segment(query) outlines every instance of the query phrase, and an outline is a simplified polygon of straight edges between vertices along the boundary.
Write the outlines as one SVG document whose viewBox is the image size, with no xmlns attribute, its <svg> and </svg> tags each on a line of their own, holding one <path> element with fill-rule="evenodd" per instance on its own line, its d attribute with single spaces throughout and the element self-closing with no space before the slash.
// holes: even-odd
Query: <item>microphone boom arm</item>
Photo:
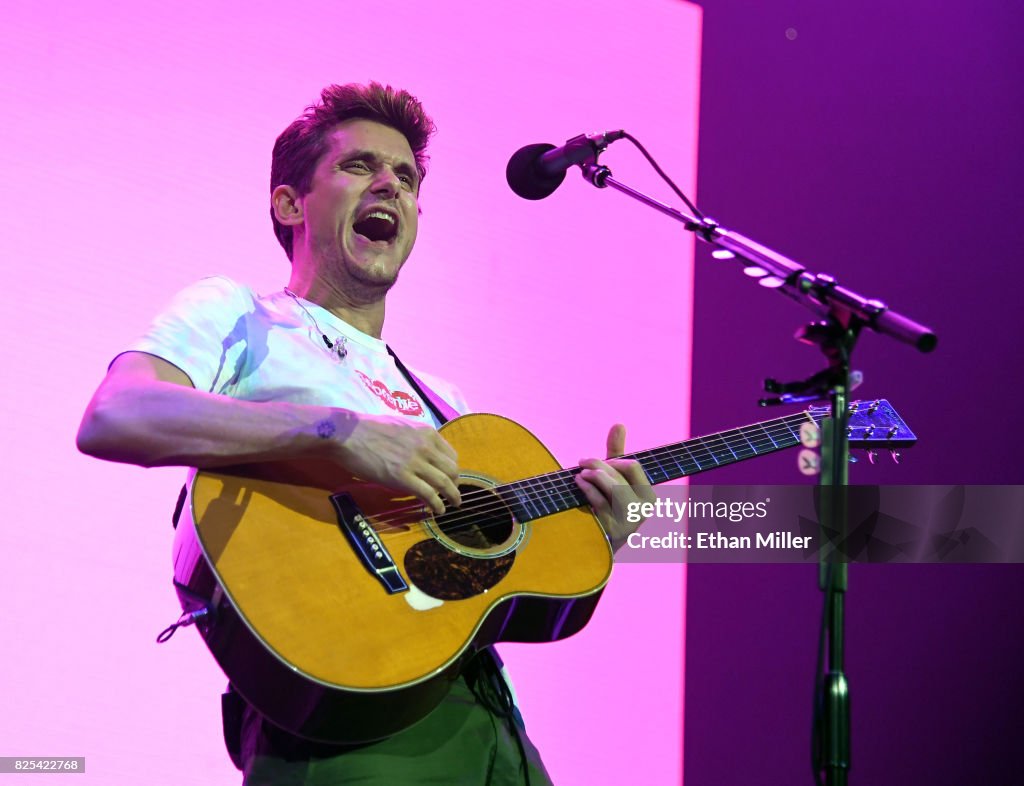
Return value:
<svg viewBox="0 0 1024 786">
<path fill-rule="evenodd" d="M 699 219 L 650 197 L 614 179 L 608 166 L 597 164 L 596 159 L 580 164 L 584 179 L 599 188 L 610 187 L 682 223 L 685 229 L 695 233 L 702 241 L 718 247 L 717 257 L 723 259 L 736 258 L 747 268 L 759 268 L 767 274 L 759 278 L 816 313 L 831 316 L 845 326 L 855 321 L 877 332 L 914 347 L 924 353 L 932 351 L 937 343 L 937 336 L 932 330 L 891 309 L 880 300 L 867 298 L 849 289 L 839 286 L 834 277 L 826 274 L 812 274 L 804 266 L 773 250 L 735 232 L 725 229 L 710 218 Z"/>
</svg>

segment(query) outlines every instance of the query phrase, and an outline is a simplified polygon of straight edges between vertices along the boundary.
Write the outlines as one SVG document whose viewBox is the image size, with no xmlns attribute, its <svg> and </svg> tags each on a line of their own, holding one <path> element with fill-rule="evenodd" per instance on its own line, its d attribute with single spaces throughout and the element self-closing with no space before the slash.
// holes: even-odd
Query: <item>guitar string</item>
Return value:
<svg viewBox="0 0 1024 786">
<path fill-rule="evenodd" d="M 792 427 L 812 419 L 825 417 L 823 412 L 814 413 L 807 411 L 733 430 L 743 438 L 725 437 L 729 432 L 638 452 L 631 455 L 641 457 L 650 454 L 646 459 L 659 465 L 673 463 L 680 469 L 686 469 L 681 477 L 798 444 L 799 440 Z M 572 468 L 523 479 L 492 488 L 475 490 L 463 495 L 463 507 L 446 510 L 444 531 L 449 534 L 472 527 L 488 515 L 508 509 L 509 504 L 498 496 L 498 491 L 509 490 L 515 492 L 512 486 L 520 487 L 526 502 L 533 503 L 535 510 L 540 510 L 538 504 L 556 494 L 561 498 L 568 497 L 575 503 L 573 507 L 583 506 L 587 502 L 573 480 L 580 468 Z M 418 523 L 428 516 L 424 505 L 418 504 L 393 509 L 372 520 L 376 532 L 387 534 L 391 532 L 406 533 L 410 525 Z M 723 462 L 717 460 L 712 450 L 707 448 L 712 445 L 728 447 L 732 457 Z M 714 462 L 714 466 L 703 466 L 691 448 L 705 451 Z M 749 456 L 737 455 L 729 443 L 755 451 Z M 772 447 L 766 450 L 757 448 L 753 442 L 763 441 L 765 435 L 772 443 Z M 763 435 L 752 435 L 753 441 L 741 432 L 759 426 Z M 492 502 L 472 508 L 472 502 L 485 496 Z M 784 436 L 787 442 L 780 446 L 773 437 Z M 414 515 L 417 520 L 407 522 Z M 693 468 L 684 467 L 688 462 Z M 469 521 L 460 527 L 462 521 Z"/>
<path fill-rule="evenodd" d="M 722 436 L 727 431 L 720 434 L 694 439 L 636 452 L 632 456 L 642 456 L 652 454 L 644 460 L 649 461 L 653 459 L 655 463 L 675 463 L 678 468 L 682 463 L 678 459 L 688 453 L 691 462 L 698 471 L 706 470 L 695 457 L 691 449 L 704 449 L 714 461 L 714 454 L 706 446 L 716 443 L 726 444 L 736 461 L 740 459 Z M 567 480 L 566 475 L 575 475 L 580 468 L 564 468 L 546 474 L 525 478 L 492 488 L 476 489 L 462 496 L 463 503 L 485 496 L 493 497 L 496 491 L 508 489 L 512 485 L 531 483 L 535 486 L 539 483 L 563 483 Z M 807 415 L 802 412 L 779 419 L 741 428 L 748 429 L 760 426 L 763 436 L 754 439 L 762 439 L 766 435 L 773 443 L 773 450 L 776 445 L 773 437 L 783 435 L 794 439 L 792 424 L 806 422 Z M 424 505 L 418 504 L 392 509 L 387 513 L 417 513 L 423 511 Z M 754 455 L 758 455 L 757 450 L 749 438 L 744 435 L 742 441 L 734 438 L 731 444 L 754 449 Z M 499 508 L 506 507 L 506 503 L 499 500 L 494 507 Z M 388 519 L 377 519 L 378 522 L 386 523 Z M 774 427 L 771 431 L 763 427 L 767 425 Z M 715 467 L 724 463 L 715 461 Z M 723 464 L 733 463 L 732 459 Z M 772 452 L 769 448 L 763 453 Z M 691 470 L 688 474 L 697 474 Z M 453 513 L 461 509 L 454 508 Z"/>
<path fill-rule="evenodd" d="M 677 457 L 685 450 L 694 468 L 685 470 L 681 478 L 778 449 L 795 446 L 799 441 L 792 426 L 809 420 L 818 423 L 827 413 L 824 409 L 815 411 L 807 410 L 779 419 L 743 427 L 707 437 L 688 440 L 671 449 L 669 445 L 636 452 L 634 456 L 650 453 L 650 458 L 658 465 L 671 459 L 679 469 L 683 468 Z M 572 502 L 572 508 L 582 507 L 587 504 L 579 488 L 572 480 L 579 467 L 520 480 L 493 488 L 475 490 L 466 494 L 463 500 L 471 500 L 485 494 L 494 502 L 488 506 L 452 509 L 442 514 L 451 525 L 443 530 L 451 533 L 475 525 L 480 517 L 508 509 L 508 502 L 497 494 L 501 490 L 509 490 L 511 486 L 519 486 L 522 493 L 519 498 L 535 504 L 535 512 L 542 510 L 537 504 L 558 494 L 563 505 L 566 495 Z M 387 534 L 391 531 L 404 532 L 429 516 L 423 504 L 384 512 L 384 518 L 372 519 L 376 531 Z M 716 443 L 729 444 L 724 435 L 737 432 L 746 444 L 755 451 L 752 455 L 738 455 L 730 448 L 734 458 L 723 463 L 716 460 L 715 452 L 706 446 Z M 760 453 L 749 437 L 741 432 L 760 426 L 763 435 L 755 436 L 756 441 L 768 436 L 774 447 Z M 715 467 L 702 467 L 689 448 L 699 446 L 715 460 Z M 771 437 L 784 434 L 788 440 L 798 440 L 780 445 Z M 548 511 L 546 504 L 540 518 L 559 511 Z M 470 520 L 465 527 L 456 526 L 461 520 Z M 731 437 L 733 444 L 743 444 Z M 387 518 L 388 514 L 404 514 Z M 414 517 L 410 523 L 402 520 Z"/>
<path fill-rule="evenodd" d="M 498 491 L 511 490 L 511 486 L 520 486 L 526 501 L 534 504 L 535 511 L 541 508 L 536 504 L 557 494 L 564 499 L 567 495 L 573 502 L 572 508 L 587 504 L 573 479 L 579 468 L 572 468 L 516 481 L 493 488 L 475 490 L 463 496 L 463 507 L 450 509 L 443 514 L 448 524 L 469 518 L 465 527 L 447 526 L 445 532 L 455 532 L 477 524 L 479 517 L 508 509 L 509 504 L 498 496 Z M 761 429 L 767 437 L 785 435 L 790 442 L 780 445 L 772 438 L 772 448 L 759 453 L 750 440 L 744 436 L 745 444 L 756 452 L 748 456 L 740 456 L 730 449 L 734 457 L 723 462 L 717 461 L 712 451 L 701 445 L 715 462 L 714 466 L 703 466 L 690 449 L 697 441 L 708 445 L 715 441 L 725 444 L 726 440 L 718 436 L 678 443 L 677 447 L 666 446 L 638 452 L 632 455 L 652 454 L 650 458 L 656 463 L 673 461 L 680 470 L 687 460 L 680 462 L 678 458 L 688 453 L 691 467 L 684 470 L 682 477 L 795 445 L 799 442 L 791 426 L 797 423 L 807 422 L 805 412 L 788 417 L 755 425 L 785 425 L 787 428 Z M 374 519 L 375 530 L 384 534 L 392 531 L 405 532 L 411 524 L 418 523 L 429 516 L 424 505 L 418 504 L 386 511 L 381 518 Z M 492 501 L 490 505 L 467 507 L 464 502 L 479 499 L 484 494 Z M 537 518 L 553 513 L 546 510 Z M 411 517 L 417 517 L 411 522 L 405 521 Z M 737 439 L 733 444 L 742 445 Z M 389 514 L 400 514 L 389 518 Z"/>
</svg>

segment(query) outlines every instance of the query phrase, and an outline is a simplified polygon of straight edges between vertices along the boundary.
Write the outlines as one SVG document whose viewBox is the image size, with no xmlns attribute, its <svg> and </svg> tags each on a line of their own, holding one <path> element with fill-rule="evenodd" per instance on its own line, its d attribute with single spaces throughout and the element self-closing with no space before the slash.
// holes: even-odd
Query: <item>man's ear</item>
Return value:
<svg viewBox="0 0 1024 786">
<path fill-rule="evenodd" d="M 278 222 L 286 226 L 298 226 L 303 224 L 303 207 L 300 196 L 292 186 L 286 185 L 279 185 L 273 190 L 271 198 L 273 211 Z"/>
</svg>

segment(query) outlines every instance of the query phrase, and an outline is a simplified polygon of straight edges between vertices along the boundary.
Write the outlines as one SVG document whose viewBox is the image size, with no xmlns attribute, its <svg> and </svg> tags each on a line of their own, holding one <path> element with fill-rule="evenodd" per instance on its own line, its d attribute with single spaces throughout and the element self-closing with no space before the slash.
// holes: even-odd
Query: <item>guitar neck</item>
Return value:
<svg viewBox="0 0 1024 786">
<path fill-rule="evenodd" d="M 626 455 L 621 458 L 636 460 L 652 484 L 659 484 L 778 451 L 800 444 L 800 426 L 808 422 L 819 423 L 827 413 L 806 411 L 775 419 Z M 513 508 L 522 522 L 587 505 L 587 500 L 573 480 L 582 468 L 576 467 L 522 480 L 499 487 L 498 492 Z"/>
<path fill-rule="evenodd" d="M 782 450 L 800 444 L 800 426 L 808 422 L 819 424 L 823 416 L 819 413 L 801 412 L 776 419 L 696 438 L 625 456 L 639 462 L 649 480 L 654 485 Z"/>
</svg>

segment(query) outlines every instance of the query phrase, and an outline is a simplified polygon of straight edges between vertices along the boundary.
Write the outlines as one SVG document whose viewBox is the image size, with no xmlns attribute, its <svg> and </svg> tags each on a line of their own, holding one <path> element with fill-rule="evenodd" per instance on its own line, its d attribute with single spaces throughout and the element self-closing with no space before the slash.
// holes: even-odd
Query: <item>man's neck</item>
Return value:
<svg viewBox="0 0 1024 786">
<path fill-rule="evenodd" d="M 287 288 L 295 295 L 322 307 L 360 331 L 376 338 L 381 338 L 385 314 L 385 300 L 383 296 L 369 303 L 354 302 L 345 292 L 318 276 L 302 276 L 294 268 Z"/>
</svg>

